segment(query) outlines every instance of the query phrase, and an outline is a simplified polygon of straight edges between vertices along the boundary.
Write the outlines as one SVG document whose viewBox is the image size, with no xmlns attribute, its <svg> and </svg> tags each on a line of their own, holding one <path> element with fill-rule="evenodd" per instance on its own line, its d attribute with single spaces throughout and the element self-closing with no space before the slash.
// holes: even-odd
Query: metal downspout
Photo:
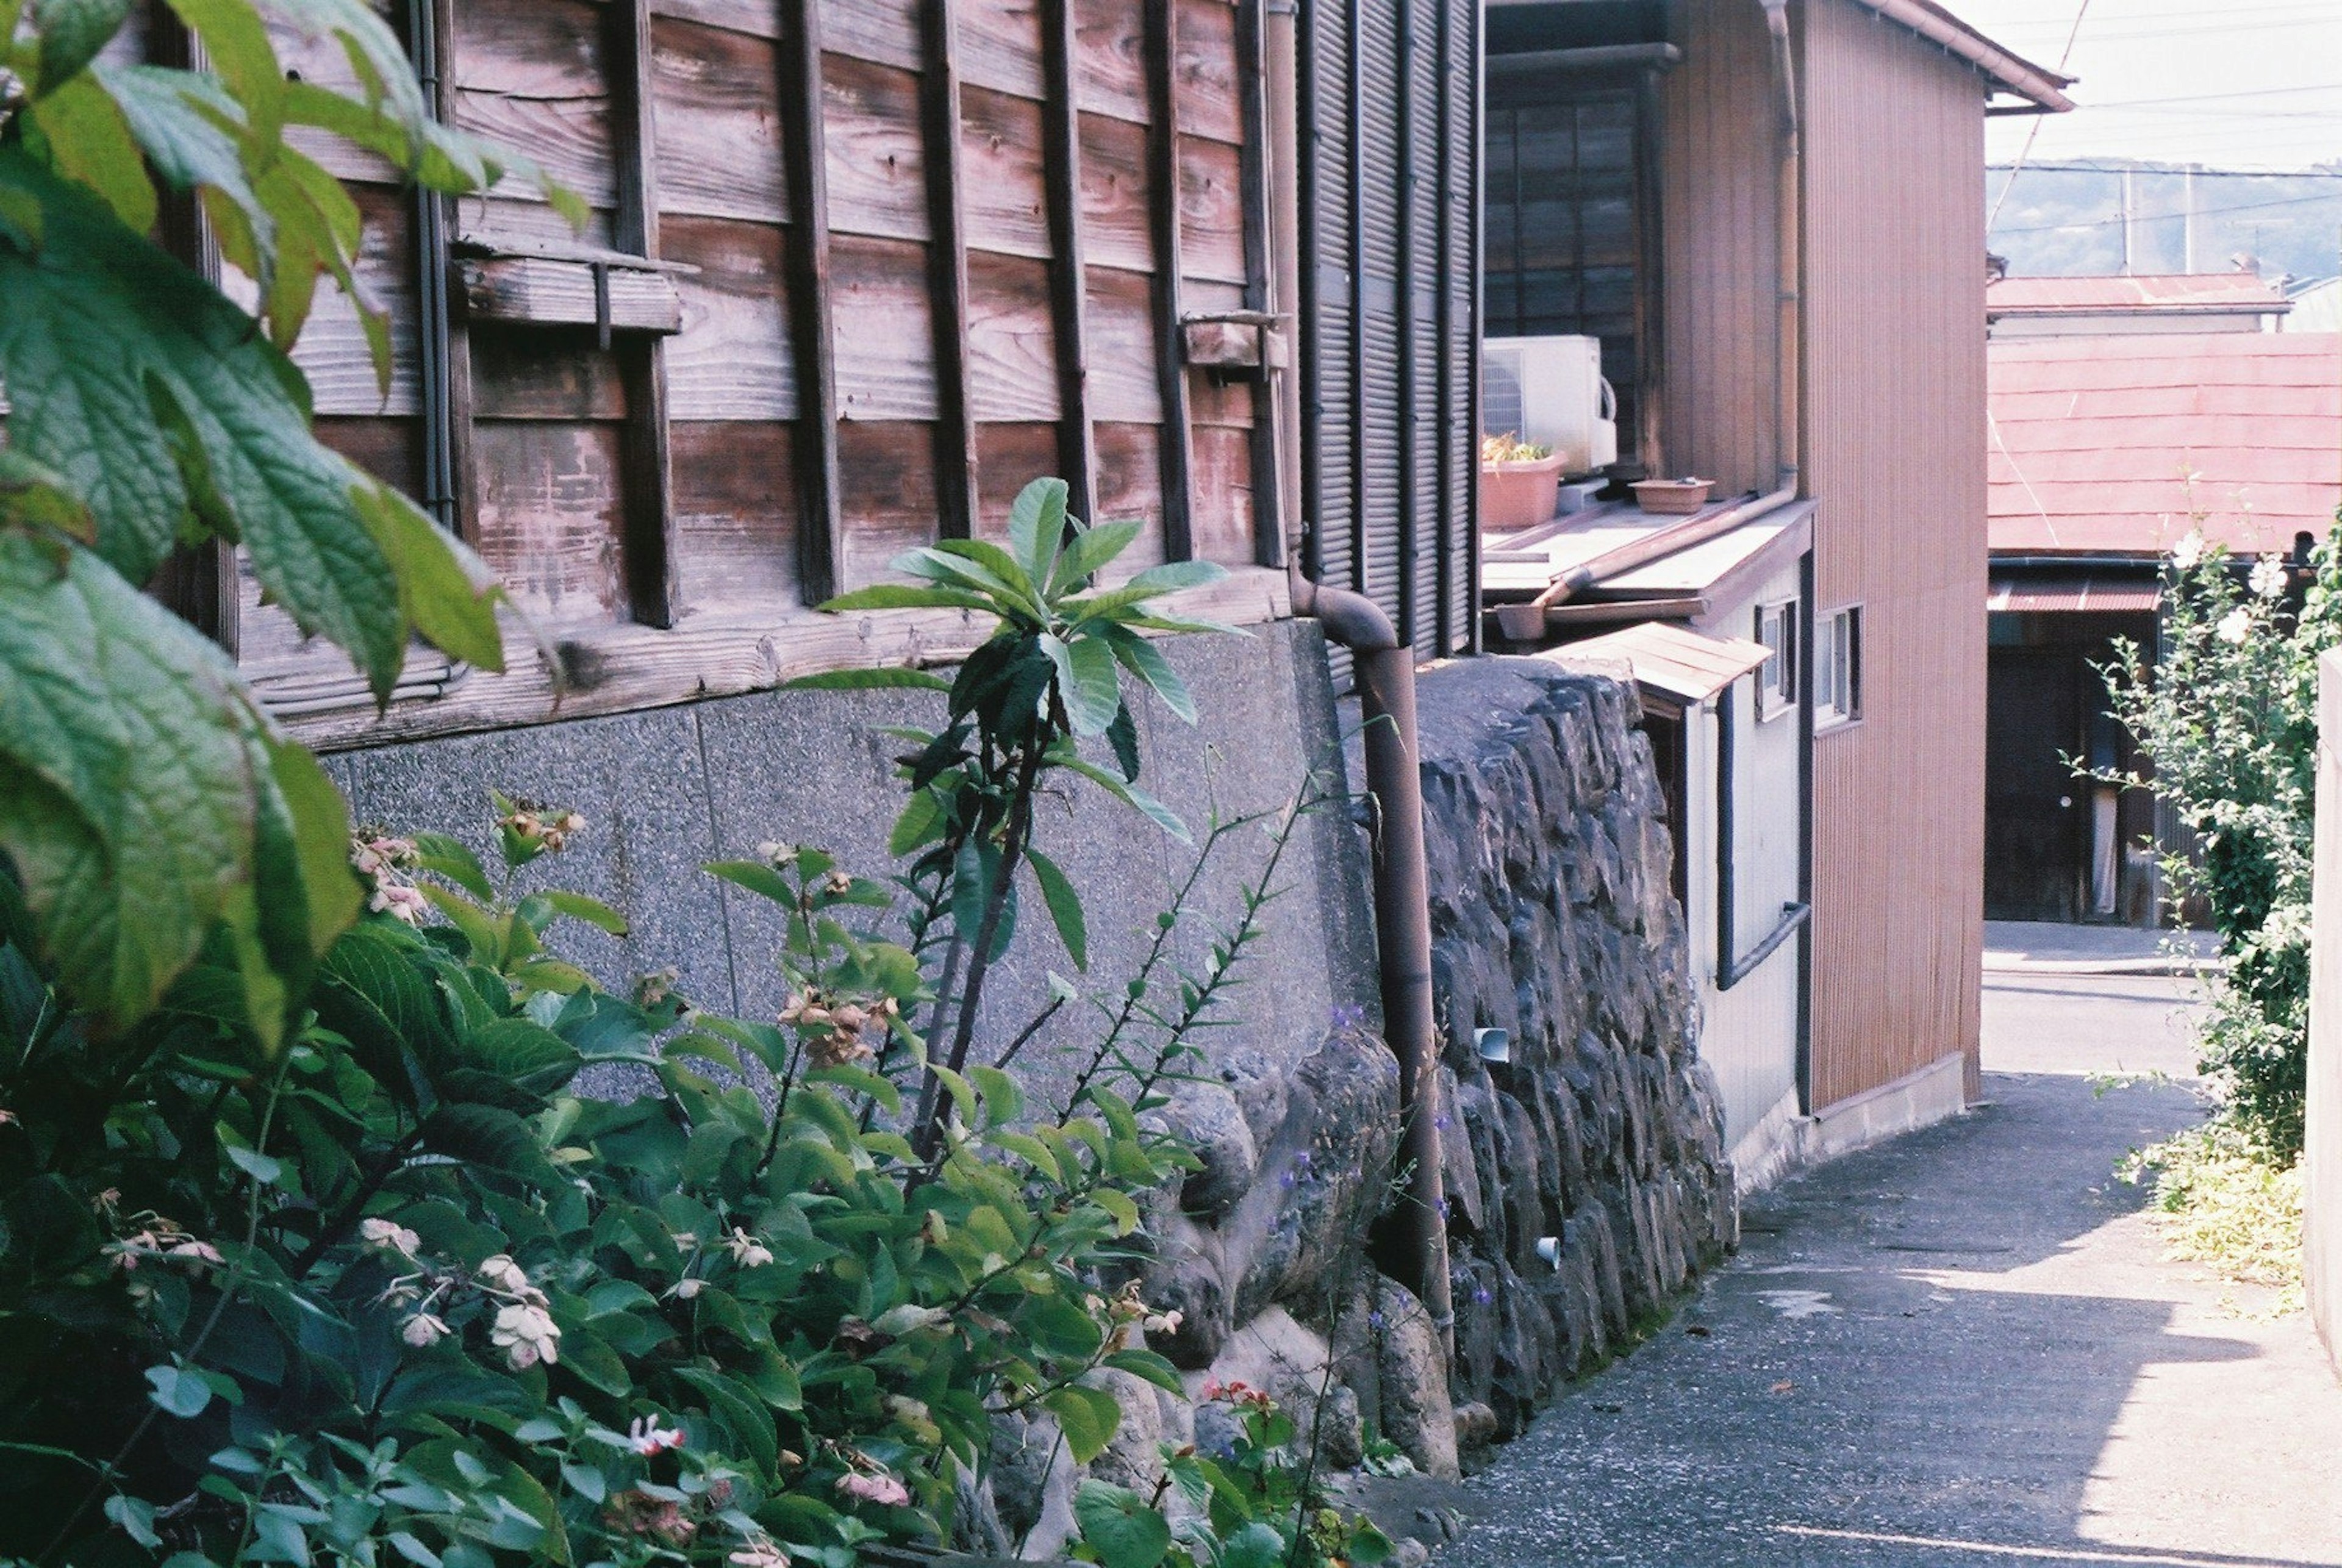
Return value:
<svg viewBox="0 0 2342 1568">
<path fill-rule="evenodd" d="M 1440 1086 L 1431 979 L 1429 924 L 1413 654 L 1380 608 L 1362 594 L 1318 584 L 1304 574 L 1298 536 L 1287 539 L 1288 580 L 1294 611 L 1318 619 L 1330 640 L 1352 650 L 1363 715 L 1366 787 L 1376 808 L 1373 900 L 1386 1035 L 1400 1070 L 1401 1164 L 1408 1182 L 1394 1217 L 1394 1244 L 1411 1262 L 1414 1289 L 1452 1356 L 1454 1330 L 1439 1128 Z M 1288 312 L 1299 298 L 1298 146 L 1295 0 L 1267 0 L 1266 16 L 1274 310 Z M 1300 391 L 1296 372 L 1290 367 L 1276 375 L 1280 487 L 1290 504 L 1283 513 L 1297 534 L 1302 515 L 1299 465 Z"/>
<path fill-rule="evenodd" d="M 1803 491 L 1802 439 L 1806 412 L 1803 325 L 1802 138 L 1795 56 L 1785 0 L 1763 0 L 1778 92 L 1777 207 L 1777 483 L 1793 493 Z M 1812 658 L 1821 527 L 1817 518 L 1811 544 L 1800 564 L 1801 582 L 1797 676 L 1799 709 L 1798 897 L 1807 915 L 1797 924 L 1798 981 L 1795 1074 L 1800 1114 L 1811 1115 L 1815 1106 L 1812 1035 L 1815 950 L 1814 899 L 1815 779 Z"/>
</svg>

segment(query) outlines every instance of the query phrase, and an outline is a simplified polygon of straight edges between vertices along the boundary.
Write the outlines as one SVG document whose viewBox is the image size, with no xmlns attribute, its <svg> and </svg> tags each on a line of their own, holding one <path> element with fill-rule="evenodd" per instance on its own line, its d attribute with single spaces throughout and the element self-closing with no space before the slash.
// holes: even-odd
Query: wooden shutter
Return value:
<svg viewBox="0 0 2342 1568">
<path fill-rule="evenodd" d="M 1476 353 L 1474 300 L 1477 265 L 1477 7 L 1467 0 L 1357 0 L 1354 6 L 1305 5 L 1302 15 L 1305 484 L 1310 569 L 1324 582 L 1366 593 L 1392 615 L 1402 637 L 1428 657 L 1474 646 Z"/>
</svg>

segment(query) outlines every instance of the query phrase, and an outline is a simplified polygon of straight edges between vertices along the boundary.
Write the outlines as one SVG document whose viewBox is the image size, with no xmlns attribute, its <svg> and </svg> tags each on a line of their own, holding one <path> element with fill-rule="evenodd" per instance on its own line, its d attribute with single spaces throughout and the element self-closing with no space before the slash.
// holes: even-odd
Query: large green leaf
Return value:
<svg viewBox="0 0 2342 1568">
<path fill-rule="evenodd" d="M 97 552 L 129 579 L 144 581 L 195 515 L 219 534 L 244 542 L 263 587 L 306 631 L 325 635 L 349 651 L 379 695 L 388 696 L 416 625 L 449 652 L 492 669 L 501 667 L 492 600 L 452 544 L 402 500 L 317 442 L 308 431 L 305 385 L 290 362 L 252 330 L 252 321 L 203 280 L 123 226 L 89 195 L 37 166 L 18 149 L 0 149 L 0 189 L 31 196 L 43 213 L 38 254 L 0 243 L 0 374 L 11 394 L 10 442 L 65 476 L 98 521 Z"/>
<path fill-rule="evenodd" d="M 1056 476 L 1034 479 L 1022 489 L 1012 504 L 1009 527 L 1010 553 L 1036 588 L 1051 584 L 1051 568 L 1064 534 L 1069 494 L 1067 482 Z"/>
<path fill-rule="evenodd" d="M 195 954 L 210 928 L 251 885 L 264 817 L 276 880 L 264 932 L 261 907 L 246 906 L 239 925 L 287 968 L 298 954 L 315 954 L 355 913 L 357 892 L 339 857 L 338 800 L 274 740 L 245 696 L 233 666 L 213 645 L 77 545 L 0 532 L 0 850 L 13 858 L 66 987 L 111 1027 L 142 1015 Z"/>
<path fill-rule="evenodd" d="M 1085 1479 L 1077 1489 L 1073 1506 L 1085 1542 L 1095 1550 L 1104 1568 L 1156 1568 L 1168 1553 L 1174 1538 L 1165 1516 L 1134 1491 L 1094 1479 Z"/>
<path fill-rule="evenodd" d="M 32 9 L 32 19 L 39 38 L 38 61 L 41 90 L 45 95 L 60 87 L 92 60 L 126 19 L 132 8 L 131 0 L 41 0 Z"/>
</svg>

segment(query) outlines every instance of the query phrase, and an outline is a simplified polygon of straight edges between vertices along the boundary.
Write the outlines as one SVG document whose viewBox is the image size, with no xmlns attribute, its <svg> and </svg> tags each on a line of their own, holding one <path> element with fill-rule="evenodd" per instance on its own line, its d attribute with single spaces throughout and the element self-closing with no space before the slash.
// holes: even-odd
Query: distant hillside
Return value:
<svg viewBox="0 0 2342 1568">
<path fill-rule="evenodd" d="M 2293 174 L 2198 172 L 2195 179 L 2196 225 L 2195 271 L 2227 271 L 2238 253 L 2257 256 L 2264 276 L 2330 277 L 2342 271 L 2342 162 Z M 2106 159 L 2026 167 L 2001 201 L 2009 171 L 2002 166 L 1987 172 L 1987 211 L 2000 206 L 1987 245 L 2007 259 L 2013 275 L 2086 275 L 2116 274 L 2123 269 L 2122 160 Z M 2183 246 L 2187 183 L 2177 165 L 2129 163 L 2135 209 L 2133 273 L 2177 273 L 2187 270 Z"/>
</svg>

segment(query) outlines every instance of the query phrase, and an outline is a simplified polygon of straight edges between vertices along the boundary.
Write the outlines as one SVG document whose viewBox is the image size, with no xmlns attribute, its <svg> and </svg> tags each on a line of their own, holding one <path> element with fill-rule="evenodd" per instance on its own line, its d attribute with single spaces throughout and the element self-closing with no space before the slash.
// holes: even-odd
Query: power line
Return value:
<svg viewBox="0 0 2342 1568">
<path fill-rule="evenodd" d="M 2036 116 L 2010 172 L 2009 178 L 1988 215 L 1987 229 L 1989 233 L 2029 154 L 2046 116 Z M 2092 0 L 2081 0 L 2056 68 L 2057 75 L 2063 76 Z"/>
<path fill-rule="evenodd" d="M 2253 211 L 2299 205 L 2342 202 L 2341 193 L 2197 209 L 2196 215 L 2199 220 L 2231 213 Z M 1992 231 L 1997 236 L 2080 230 L 2117 225 L 2127 221 L 2123 215 L 2051 225 L 2033 225 Z M 2127 220 L 2133 222 L 2169 221 L 2183 216 L 2179 211 L 2146 217 L 2134 215 Z"/>
<path fill-rule="evenodd" d="M 2309 170 L 2276 174 L 2262 170 L 2194 168 L 2179 165 L 2076 162 L 2033 162 L 2018 167 L 2001 165 L 1988 165 L 1987 173 L 2012 172 L 2122 174 L 2177 176 L 2191 174 L 2197 179 L 2243 178 L 2247 179 L 2342 179 L 2342 170 Z"/>
</svg>

